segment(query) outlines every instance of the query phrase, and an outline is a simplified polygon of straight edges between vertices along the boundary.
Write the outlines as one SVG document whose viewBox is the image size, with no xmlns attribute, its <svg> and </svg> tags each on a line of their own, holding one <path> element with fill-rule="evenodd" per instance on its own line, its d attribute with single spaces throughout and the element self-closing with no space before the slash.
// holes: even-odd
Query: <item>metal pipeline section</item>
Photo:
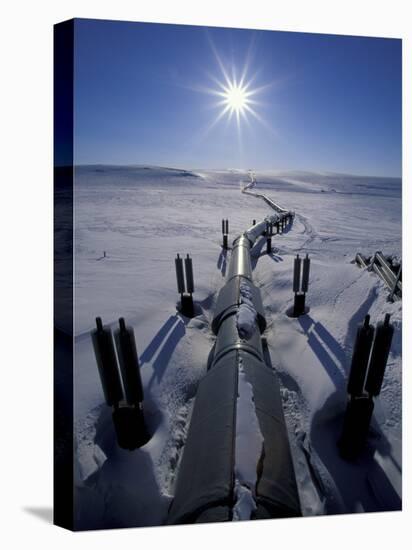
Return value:
<svg viewBox="0 0 412 550">
<path fill-rule="evenodd" d="M 279 213 L 284 214 L 288 213 L 288 211 L 282 207 L 275 203 L 270 199 L 264 195 L 260 195 L 266 203 Z"/>
<path fill-rule="evenodd" d="M 252 227 L 234 241 L 226 282 L 219 294 L 212 323 L 212 331 L 217 335 L 212 358 L 207 374 L 199 384 L 186 441 L 179 467 L 175 487 L 175 496 L 169 509 L 168 524 L 213 522 L 239 519 L 235 512 L 239 495 L 239 462 L 249 457 L 238 456 L 237 450 L 240 412 L 240 376 L 249 386 L 253 395 L 253 405 L 262 441 L 258 454 L 251 464 L 256 476 L 252 486 L 245 487 L 253 498 L 249 519 L 291 517 L 301 515 L 300 506 L 291 452 L 283 412 L 278 379 L 275 373 L 265 360 L 261 336 L 266 327 L 266 321 L 259 289 L 253 284 L 250 251 L 255 241 L 266 229 L 268 221 L 276 222 L 280 216 L 275 215 Z M 239 316 L 243 307 L 251 307 L 255 319 L 246 334 L 239 325 Z"/>
<path fill-rule="evenodd" d="M 265 195 L 261 193 L 256 193 L 249 190 L 250 187 L 255 185 L 256 181 L 254 177 L 253 178 L 251 177 L 252 181 L 247 185 L 241 189 L 241 193 L 248 194 L 255 197 L 263 199 L 267 204 L 277 212 L 281 214 L 291 214 L 288 210 L 275 203 Z"/>
<path fill-rule="evenodd" d="M 393 288 L 395 284 L 402 292 L 402 282 L 397 280 L 396 274 L 392 270 L 386 259 L 383 255 L 379 250 L 375 255 L 375 261 L 372 266 L 376 266 L 376 259 L 380 265 L 381 274 L 380 275 L 384 280 L 390 288 Z"/>
<path fill-rule="evenodd" d="M 367 260 L 362 254 L 358 253 L 356 254 L 355 259 L 356 263 L 362 268 L 368 268 L 373 271 L 384 281 L 391 291 L 390 297 L 394 300 L 398 300 L 401 299 L 402 293 L 402 282 L 400 279 L 401 274 L 398 269 L 398 273 L 394 272 L 381 251 L 377 251 L 371 259 Z"/>
</svg>

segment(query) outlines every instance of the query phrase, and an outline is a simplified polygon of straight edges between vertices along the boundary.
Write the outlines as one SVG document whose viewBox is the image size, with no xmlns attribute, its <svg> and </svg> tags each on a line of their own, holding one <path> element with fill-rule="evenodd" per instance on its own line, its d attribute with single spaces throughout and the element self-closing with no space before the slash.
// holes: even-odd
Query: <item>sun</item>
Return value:
<svg viewBox="0 0 412 550">
<path fill-rule="evenodd" d="M 240 86 L 236 84 L 230 84 L 227 88 L 226 86 L 222 94 L 224 98 L 224 102 L 227 107 L 232 111 L 239 113 L 243 113 L 247 109 L 248 105 L 248 93 L 245 87 Z"/>
<path fill-rule="evenodd" d="M 220 88 L 212 92 L 222 99 L 216 104 L 222 108 L 214 123 L 218 122 L 225 114 L 231 119 L 233 115 L 237 121 L 237 125 L 240 131 L 240 123 L 241 119 L 247 120 L 247 115 L 249 114 L 259 119 L 260 117 L 253 108 L 257 103 L 254 97 L 258 90 L 252 88 L 250 82 L 245 82 L 245 75 L 239 80 L 229 78 L 226 72 L 224 72 L 225 81 L 224 83 L 217 81 L 217 83 Z"/>
<path fill-rule="evenodd" d="M 228 66 L 223 61 L 212 40 L 210 38 L 210 45 L 220 71 L 220 76 L 213 73 L 208 73 L 209 79 L 213 81 L 213 85 L 197 85 L 193 90 L 217 97 L 217 101 L 210 106 L 218 110 L 215 117 L 201 134 L 203 140 L 219 122 L 225 119 L 229 123 L 235 122 L 240 145 L 242 140 L 242 129 L 243 123 L 248 128 L 252 128 L 251 119 L 255 119 L 270 132 L 274 132 L 271 125 L 259 111 L 265 104 L 260 97 L 272 87 L 273 82 L 257 85 L 257 75 L 262 70 L 258 68 L 251 75 L 250 70 L 253 59 L 253 41 L 249 46 L 243 67 L 232 64 Z"/>
</svg>

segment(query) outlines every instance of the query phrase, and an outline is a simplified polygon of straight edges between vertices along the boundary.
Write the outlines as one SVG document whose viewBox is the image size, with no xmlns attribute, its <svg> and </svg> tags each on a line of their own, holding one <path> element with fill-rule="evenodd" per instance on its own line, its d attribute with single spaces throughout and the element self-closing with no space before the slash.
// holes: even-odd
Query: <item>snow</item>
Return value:
<svg viewBox="0 0 412 550">
<path fill-rule="evenodd" d="M 393 508 L 400 493 L 401 464 L 401 363 L 402 303 L 387 303 L 388 290 L 375 274 L 359 268 L 352 262 L 357 251 L 369 256 L 378 250 L 401 259 L 401 181 L 397 180 L 327 174 L 256 172 L 256 182 L 245 194 L 239 191 L 251 182 L 248 172 L 237 170 L 176 170 L 146 166 L 122 167 L 93 166 L 75 168 L 75 364 L 76 508 L 79 528 L 165 524 L 198 383 L 205 374 L 214 338 L 210 328 L 216 296 L 223 284 L 230 253 L 221 248 L 221 218 L 229 218 L 231 240 L 251 228 L 252 220 L 276 215 L 267 203 L 248 192 L 264 193 L 276 203 L 296 213 L 293 223 L 280 235 L 272 236 L 273 253 L 265 254 L 265 237 L 257 239 L 251 251 L 254 283 L 260 288 L 267 322 L 266 337 L 273 365 L 279 377 L 303 514 L 312 515 Z M 105 406 L 89 333 L 98 315 L 114 327 L 121 316 L 134 327 L 145 394 L 144 411 L 151 438 L 145 446 L 134 452 L 120 450 L 115 443 L 110 410 Z M 368 312 L 374 325 L 389 311 L 395 331 L 382 391 L 375 406 L 372 432 L 367 454 L 352 465 L 341 460 L 336 450 L 346 399 L 346 382 L 357 325 Z M 174 266 L 176 252 L 193 256 L 196 317 L 190 320 L 176 312 L 177 294 Z M 311 269 L 306 315 L 295 320 L 287 315 L 293 303 L 292 282 L 293 260 L 296 254 L 310 253 Z M 253 478 L 237 487 L 239 517 L 247 516 L 253 507 Z M 243 296 L 238 326 L 246 338 L 255 323 L 247 294 Z M 253 399 L 245 387 L 248 405 Z"/>
<path fill-rule="evenodd" d="M 257 473 L 258 465 L 262 455 L 263 449 L 264 439 L 261 433 L 255 407 L 252 386 L 246 379 L 242 364 L 242 360 L 240 357 L 238 367 L 238 393 L 236 413 L 235 463 L 234 465 L 235 479 L 235 495 L 236 501 L 233 510 L 233 520 L 236 521 L 250 519 L 252 514 L 256 509 L 255 496 L 255 489 L 257 481 Z"/>
<path fill-rule="evenodd" d="M 235 486 L 234 491 L 236 500 L 233 509 L 233 517 L 232 521 L 241 521 L 250 520 L 252 514 L 256 509 L 256 503 L 253 495 L 253 491 L 247 486 L 242 484 L 235 478 Z"/>
<path fill-rule="evenodd" d="M 252 336 L 256 329 L 256 321 L 257 313 L 253 304 L 251 291 L 249 286 L 243 282 L 241 282 L 239 291 L 240 295 L 240 302 L 237 314 L 237 318 L 236 320 L 238 333 L 241 339 L 249 340 Z"/>
</svg>

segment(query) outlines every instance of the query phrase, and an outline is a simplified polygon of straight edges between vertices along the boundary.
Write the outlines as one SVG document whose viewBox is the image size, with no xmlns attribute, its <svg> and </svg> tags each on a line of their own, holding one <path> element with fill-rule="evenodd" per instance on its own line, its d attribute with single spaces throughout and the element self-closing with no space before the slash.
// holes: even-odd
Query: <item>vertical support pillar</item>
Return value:
<svg viewBox="0 0 412 550">
<path fill-rule="evenodd" d="M 222 231 L 223 241 L 222 245 L 224 250 L 228 250 L 228 244 L 229 224 L 229 220 L 227 219 L 222 219 Z"/>
<path fill-rule="evenodd" d="M 126 403 L 122 403 L 113 410 L 112 416 L 119 445 L 123 448 L 133 450 L 142 446 L 150 439 L 145 423 L 143 407 L 142 405 L 144 396 L 134 332 L 133 327 L 127 327 L 124 318 L 119 318 L 119 328 L 115 333 L 115 338 L 116 346 L 122 377 Z"/>
<path fill-rule="evenodd" d="M 193 269 L 192 260 L 188 253 L 185 260 L 185 264 L 186 284 L 187 294 L 184 299 L 185 300 L 184 309 L 185 315 L 191 318 L 194 316 L 194 310 L 193 297 L 192 295 L 194 291 L 194 286 Z"/>
<path fill-rule="evenodd" d="M 194 286 L 193 269 L 192 259 L 190 257 L 188 253 L 185 259 L 185 265 L 186 283 L 186 287 L 187 291 L 189 294 L 193 294 L 194 290 Z"/>
<path fill-rule="evenodd" d="M 194 316 L 194 306 L 193 302 L 194 284 L 193 267 L 192 260 L 188 253 L 184 261 L 184 267 L 183 264 L 183 260 L 178 253 L 175 261 L 177 281 L 177 287 L 181 297 L 180 308 L 182 314 L 190 318 Z"/>
<path fill-rule="evenodd" d="M 373 399 L 366 395 L 349 398 L 343 424 L 342 434 L 338 443 L 339 450 L 342 457 L 348 460 L 352 460 L 357 457 L 365 445 L 367 438 L 374 407 Z"/>
<path fill-rule="evenodd" d="M 386 314 L 383 322 L 379 322 L 377 325 L 375 338 L 372 349 L 371 354 L 368 374 L 365 386 L 365 389 L 370 395 L 375 396 L 379 395 L 382 386 L 384 375 L 391 346 L 394 331 L 394 327 L 390 322 L 390 314 Z"/>
<path fill-rule="evenodd" d="M 386 313 L 384 322 L 379 322 L 375 331 L 369 323 L 369 314 L 365 318 L 364 325 L 358 329 L 354 350 L 348 386 L 348 391 L 350 395 L 345 414 L 342 432 L 338 445 L 342 457 L 349 460 L 355 459 L 360 453 L 366 444 L 374 406 L 373 398 L 380 393 L 394 330 L 393 326 L 389 323 L 390 315 Z M 375 335 L 372 345 L 373 332 Z"/>
<path fill-rule="evenodd" d="M 150 438 L 145 425 L 141 402 L 143 398 L 143 388 L 141 382 L 133 330 L 125 326 L 124 319 L 119 319 L 120 329 L 115 335 L 126 398 L 126 403 L 123 399 L 123 390 L 114 346 L 112 333 L 110 327 L 104 327 L 99 316 L 96 320 L 97 329 L 91 333 L 97 364 L 107 405 L 112 406 L 112 418 L 118 444 L 123 449 L 133 450 L 145 444 Z"/>
<path fill-rule="evenodd" d="M 184 275 L 183 266 L 183 262 L 182 257 L 181 259 L 178 253 L 177 256 L 175 260 L 175 266 L 177 282 L 177 288 L 178 292 L 180 295 L 182 300 L 185 289 Z"/>
<path fill-rule="evenodd" d="M 354 346 L 350 371 L 348 382 L 347 391 L 352 397 L 361 396 L 363 392 L 372 344 L 374 333 L 374 327 L 370 323 L 370 315 L 366 315 L 363 324 L 358 327 Z"/>
<path fill-rule="evenodd" d="M 298 254 L 294 261 L 293 286 L 294 297 L 293 316 L 296 317 L 305 314 L 305 306 L 306 294 L 308 290 L 309 281 L 310 261 L 307 253 L 303 261 L 302 279 L 301 276 L 301 271 L 302 261 Z"/>
<path fill-rule="evenodd" d="M 297 255 L 294 261 L 293 285 L 293 291 L 295 294 L 299 292 L 300 286 L 300 282 L 301 264 L 301 260 L 299 256 L 300 255 Z"/>
<path fill-rule="evenodd" d="M 306 256 L 303 261 L 302 280 L 301 290 L 306 294 L 308 290 L 309 280 L 310 264 L 310 260 L 308 254 L 306 254 Z"/>
<path fill-rule="evenodd" d="M 108 406 L 117 407 L 123 398 L 123 393 L 117 361 L 115 351 L 112 333 L 110 327 L 104 326 L 100 317 L 96 317 L 96 329 L 91 334 L 95 356 L 105 399 Z"/>
<path fill-rule="evenodd" d="M 127 404 L 131 406 L 139 406 L 143 402 L 144 396 L 137 350 L 134 331 L 132 327 L 127 327 L 123 317 L 119 319 L 119 328 L 114 334 L 116 346 L 123 382 L 125 396 Z"/>
<path fill-rule="evenodd" d="M 229 235 L 225 234 L 223 236 L 223 248 L 224 250 L 228 250 L 228 236 Z"/>
</svg>

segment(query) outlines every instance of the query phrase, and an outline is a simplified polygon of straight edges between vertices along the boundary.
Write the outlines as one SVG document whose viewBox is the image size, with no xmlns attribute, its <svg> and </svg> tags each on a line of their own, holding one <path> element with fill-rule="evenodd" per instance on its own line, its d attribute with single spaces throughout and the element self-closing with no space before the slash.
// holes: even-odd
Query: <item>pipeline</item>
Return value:
<svg viewBox="0 0 412 550">
<path fill-rule="evenodd" d="M 368 268 L 376 273 L 384 282 L 390 290 L 390 301 L 402 299 L 402 284 L 401 277 L 402 273 L 401 266 L 398 267 L 397 274 L 393 269 L 384 256 L 379 250 L 369 260 L 359 253 L 356 254 L 355 259 L 356 263 L 362 268 Z"/>
<path fill-rule="evenodd" d="M 219 293 L 211 327 L 216 339 L 208 372 L 199 384 L 186 442 L 180 462 L 175 488 L 175 494 L 169 511 L 168 524 L 194 523 L 301 516 L 300 506 L 291 452 L 283 412 L 278 377 L 265 360 L 261 335 L 267 326 L 259 289 L 253 284 L 250 251 L 257 238 L 265 233 L 268 224 L 277 222 L 283 215 L 292 216 L 286 211 L 268 217 L 235 239 L 225 284 Z M 241 420 L 245 413 L 240 407 L 241 394 L 245 387 L 252 396 L 252 419 L 257 423 L 260 445 L 254 453 L 249 449 L 245 453 L 240 445 L 242 434 Z M 242 498 L 249 502 L 246 515 L 239 513 Z M 243 472 L 248 468 L 250 473 L 248 479 Z M 250 324 L 242 321 L 243 314 Z"/>
<path fill-rule="evenodd" d="M 278 213 L 282 215 L 291 214 L 293 217 L 293 214 L 286 209 L 275 203 L 265 195 L 261 193 L 255 193 L 248 190 L 255 186 L 257 182 L 253 172 L 249 172 L 249 176 L 251 180 L 250 183 L 241 188 L 241 192 L 252 196 L 260 198 L 265 201 L 268 205 Z"/>
</svg>

